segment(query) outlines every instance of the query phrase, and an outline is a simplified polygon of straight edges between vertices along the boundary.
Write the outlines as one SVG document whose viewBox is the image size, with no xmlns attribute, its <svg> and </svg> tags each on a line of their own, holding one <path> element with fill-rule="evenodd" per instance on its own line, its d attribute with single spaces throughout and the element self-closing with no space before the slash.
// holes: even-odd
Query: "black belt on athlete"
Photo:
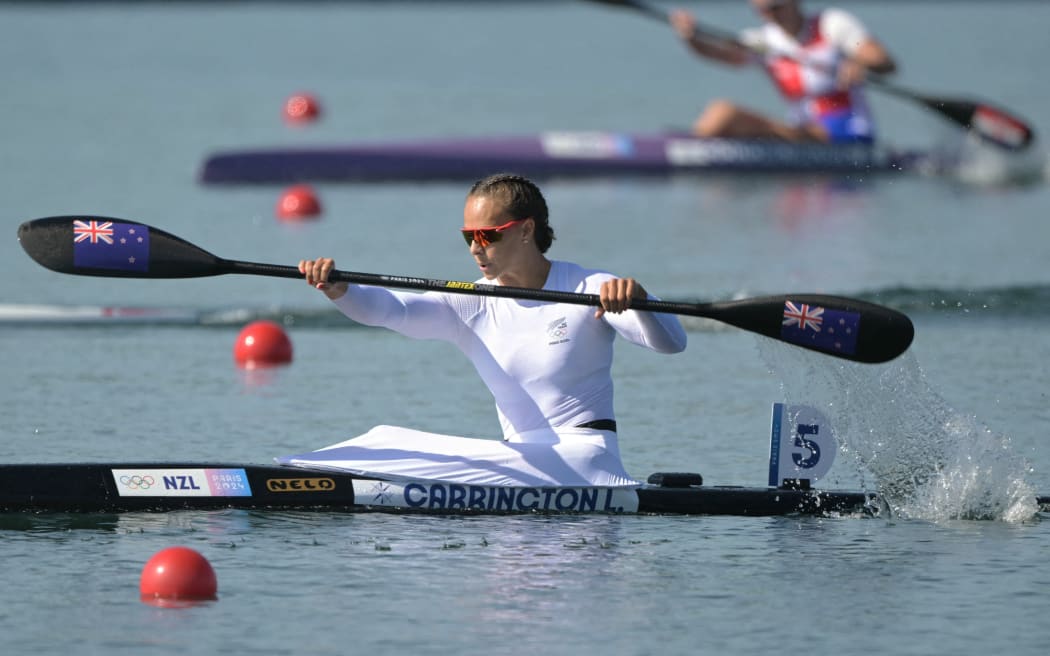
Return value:
<svg viewBox="0 0 1050 656">
<path fill-rule="evenodd" d="M 584 428 L 616 432 L 617 428 L 616 421 L 609 419 L 599 419 L 583 423 L 576 426 L 578 428 Z"/>
</svg>

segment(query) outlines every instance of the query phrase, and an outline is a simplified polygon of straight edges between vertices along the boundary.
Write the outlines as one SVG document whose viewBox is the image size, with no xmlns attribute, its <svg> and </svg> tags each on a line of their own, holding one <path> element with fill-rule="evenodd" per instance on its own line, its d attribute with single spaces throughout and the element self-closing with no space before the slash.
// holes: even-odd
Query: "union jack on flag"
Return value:
<svg viewBox="0 0 1050 656">
<path fill-rule="evenodd" d="M 88 240 L 92 243 L 104 242 L 108 244 L 113 244 L 113 224 L 111 221 L 101 222 L 94 220 L 87 221 L 79 220 L 74 220 L 74 243 L 80 243 Z"/>
<path fill-rule="evenodd" d="M 86 269 L 102 269 L 135 272 L 149 272 L 150 254 L 149 228 L 143 225 L 103 219 L 73 219 L 73 262 L 76 267 Z"/>
<path fill-rule="evenodd" d="M 804 332 L 808 327 L 816 332 L 820 332 L 823 321 L 823 317 L 825 310 L 821 307 L 812 307 L 806 304 L 796 304 L 788 299 L 785 304 L 782 326 L 797 326 Z"/>
<path fill-rule="evenodd" d="M 826 352 L 854 354 L 856 351 L 861 319 L 860 313 L 809 305 L 786 300 L 785 304 L 781 329 L 781 338 L 786 341 Z"/>
</svg>

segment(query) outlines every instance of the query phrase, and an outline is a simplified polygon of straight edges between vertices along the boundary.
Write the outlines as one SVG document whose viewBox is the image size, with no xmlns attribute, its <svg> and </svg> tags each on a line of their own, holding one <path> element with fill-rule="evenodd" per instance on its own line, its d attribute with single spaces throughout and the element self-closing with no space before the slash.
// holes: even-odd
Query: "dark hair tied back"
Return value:
<svg viewBox="0 0 1050 656">
<path fill-rule="evenodd" d="M 479 196 L 491 197 L 502 202 L 512 219 L 534 218 L 535 224 L 535 242 L 541 253 L 546 253 L 555 237 L 554 232 L 550 225 L 547 204 L 539 188 L 531 181 L 523 176 L 510 173 L 498 173 L 487 177 L 474 183 L 466 197 Z"/>
</svg>

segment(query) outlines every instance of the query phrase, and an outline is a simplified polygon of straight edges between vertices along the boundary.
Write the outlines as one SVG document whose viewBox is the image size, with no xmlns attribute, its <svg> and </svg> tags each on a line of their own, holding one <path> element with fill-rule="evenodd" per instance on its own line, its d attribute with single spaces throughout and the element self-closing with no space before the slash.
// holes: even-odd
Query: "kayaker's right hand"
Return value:
<svg viewBox="0 0 1050 656">
<path fill-rule="evenodd" d="M 301 260 L 297 268 L 304 276 L 307 283 L 321 291 L 329 298 L 334 300 L 344 295 L 349 287 L 347 282 L 328 282 L 328 278 L 331 272 L 335 267 L 335 261 L 331 258 L 318 258 L 314 260 Z"/>
<path fill-rule="evenodd" d="M 677 9 L 670 12 L 668 17 L 671 25 L 680 38 L 688 42 L 696 35 L 697 25 L 696 20 L 692 14 L 687 11 L 681 9 Z"/>
</svg>

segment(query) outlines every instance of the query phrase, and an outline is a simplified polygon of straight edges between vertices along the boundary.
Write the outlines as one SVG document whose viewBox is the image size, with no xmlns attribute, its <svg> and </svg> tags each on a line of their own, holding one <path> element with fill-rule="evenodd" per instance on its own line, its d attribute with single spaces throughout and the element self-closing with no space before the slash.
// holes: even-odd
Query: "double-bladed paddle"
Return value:
<svg viewBox="0 0 1050 656">
<path fill-rule="evenodd" d="M 222 259 L 182 239 L 159 229 L 122 219 L 93 216 L 59 216 L 28 221 L 19 226 L 18 235 L 23 249 L 39 264 L 54 271 L 77 275 L 141 278 L 189 278 L 233 274 L 243 274 L 302 279 L 297 267 Z M 703 304 L 633 299 L 631 309 L 693 316 L 711 319 L 797 346 L 858 362 L 879 363 L 888 361 L 903 353 L 913 341 L 914 329 L 908 316 L 891 309 L 851 298 L 814 294 L 765 297 Z M 368 285 L 596 306 L 600 305 L 599 295 L 474 283 L 352 272 L 333 270 L 329 279 Z"/>
<path fill-rule="evenodd" d="M 935 97 L 921 94 L 894 84 L 877 75 L 871 74 L 866 79 L 871 85 L 894 96 L 916 102 L 937 113 L 948 120 L 969 130 L 987 142 L 1007 150 L 1022 150 L 1028 147 L 1034 139 L 1034 131 L 1028 123 L 1012 113 L 982 101 L 958 98 Z M 590 0 L 597 3 L 628 8 L 660 21 L 669 23 L 669 14 L 663 10 L 640 0 Z M 695 39 L 713 39 L 735 44 L 762 55 L 761 50 L 740 42 L 737 35 L 714 27 L 697 24 Z"/>
</svg>

